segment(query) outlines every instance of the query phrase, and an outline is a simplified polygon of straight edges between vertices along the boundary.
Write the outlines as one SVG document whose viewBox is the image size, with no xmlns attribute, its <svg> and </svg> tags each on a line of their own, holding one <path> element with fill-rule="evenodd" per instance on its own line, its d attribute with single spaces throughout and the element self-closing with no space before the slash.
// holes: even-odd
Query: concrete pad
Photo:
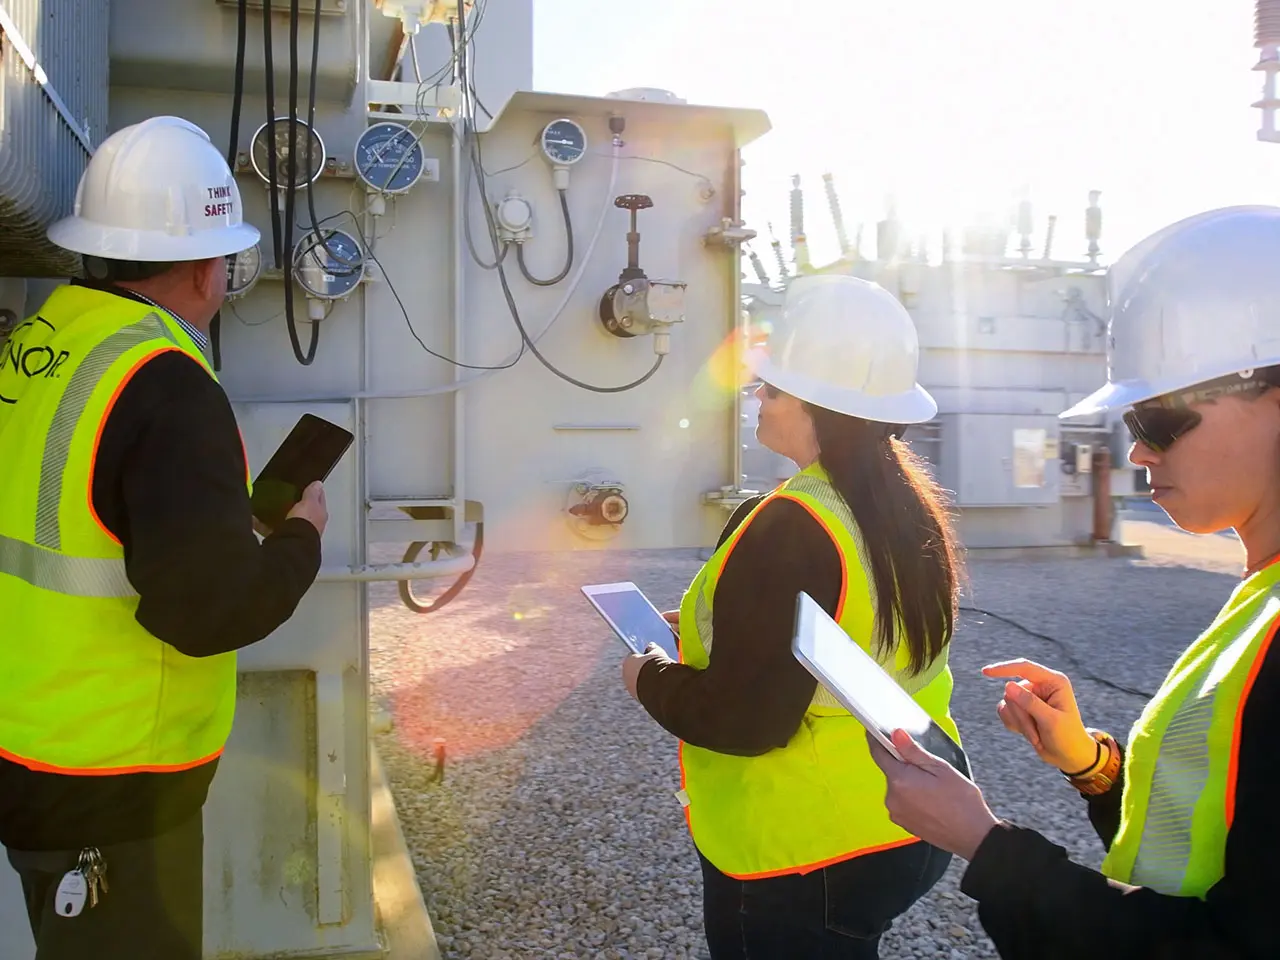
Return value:
<svg viewBox="0 0 1280 960">
<path fill-rule="evenodd" d="M 379 926 L 386 946 L 386 960 L 442 960 L 432 925 L 417 880 L 382 763 L 371 744 L 371 842 L 373 859 L 373 889 Z"/>
</svg>

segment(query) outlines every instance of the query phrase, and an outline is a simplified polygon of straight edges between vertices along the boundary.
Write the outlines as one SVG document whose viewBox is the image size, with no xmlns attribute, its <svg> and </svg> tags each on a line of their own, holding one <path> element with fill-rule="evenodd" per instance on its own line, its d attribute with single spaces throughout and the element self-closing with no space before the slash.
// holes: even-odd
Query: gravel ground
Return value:
<svg viewBox="0 0 1280 960">
<path fill-rule="evenodd" d="M 377 738 L 422 888 L 445 958 L 691 958 L 704 956 L 698 864 L 673 792 L 679 786 L 674 742 L 627 696 L 619 681 L 620 649 L 576 590 L 582 582 L 633 579 L 663 608 L 674 607 L 700 561 L 692 551 L 487 557 L 461 598 L 436 615 L 415 616 L 400 605 L 392 587 L 373 589 L 372 676 L 375 694 L 390 713 L 395 727 Z M 952 707 L 979 781 L 996 813 L 1040 830 L 1092 866 L 1102 857 L 1079 798 L 999 723 L 994 710 L 999 684 L 979 676 L 981 664 L 1023 655 L 1071 672 L 1087 722 L 1123 733 L 1137 716 L 1143 698 L 1083 677 L 1088 673 L 1137 690 L 1153 691 L 1170 663 L 1224 602 L 1239 568 L 1232 545 L 1143 522 L 1127 524 L 1127 538 L 1147 545 L 1148 560 L 972 561 L 965 603 L 1062 642 L 1058 645 L 984 613 L 965 612 L 950 659 L 957 682 Z M 892 927 L 882 943 L 882 957 L 972 960 L 997 956 L 957 884 L 964 865 L 955 862 L 940 884 Z M 443 782 L 433 782 L 435 737 L 446 740 L 448 761 Z"/>
</svg>

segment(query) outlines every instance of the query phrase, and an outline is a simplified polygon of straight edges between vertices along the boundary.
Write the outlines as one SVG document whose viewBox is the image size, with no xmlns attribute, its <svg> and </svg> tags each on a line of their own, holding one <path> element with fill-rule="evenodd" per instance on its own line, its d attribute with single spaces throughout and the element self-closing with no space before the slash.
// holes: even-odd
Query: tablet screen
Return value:
<svg viewBox="0 0 1280 960">
<path fill-rule="evenodd" d="M 608 585 L 608 590 L 597 586 L 584 587 L 583 592 L 604 616 L 620 637 L 635 653 L 643 653 L 649 642 L 657 643 L 671 659 L 677 660 L 676 639 L 671 627 L 640 590 L 632 584 L 620 585 Z"/>
<path fill-rule="evenodd" d="M 345 429 L 311 414 L 304 414 L 253 482 L 252 503 L 254 516 L 272 530 L 283 522 L 289 510 L 297 503 L 306 487 L 315 480 L 325 480 L 353 441 L 353 435 Z"/>
<path fill-rule="evenodd" d="M 925 710 L 807 594 L 801 592 L 798 603 L 797 630 L 794 641 L 795 652 L 835 697 L 866 722 L 874 725 L 883 733 L 904 728 L 917 739 L 928 731 L 931 719 Z"/>
<path fill-rule="evenodd" d="M 887 749 L 901 760 L 889 739 L 895 729 L 904 729 L 928 752 L 950 764 L 966 777 L 971 777 L 970 767 L 964 750 L 929 715 L 913 698 L 805 592 L 798 595 L 796 628 L 792 643 L 795 656 L 869 731 Z"/>
</svg>

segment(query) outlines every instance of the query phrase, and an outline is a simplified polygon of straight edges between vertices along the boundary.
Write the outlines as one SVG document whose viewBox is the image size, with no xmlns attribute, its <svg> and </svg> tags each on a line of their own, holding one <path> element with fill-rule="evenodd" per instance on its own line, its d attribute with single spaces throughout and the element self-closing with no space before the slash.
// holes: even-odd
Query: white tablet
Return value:
<svg viewBox="0 0 1280 960">
<path fill-rule="evenodd" d="M 798 598 L 792 649 L 797 660 L 897 759 L 903 759 L 889 739 L 895 729 L 905 729 L 925 749 L 950 763 L 967 776 L 969 769 L 963 751 L 912 697 L 806 593 L 800 592 Z"/>
<path fill-rule="evenodd" d="M 657 643 L 673 661 L 679 659 L 676 638 L 671 626 L 637 586 L 631 582 L 617 582 L 582 586 L 581 591 L 619 638 L 633 653 L 642 654 L 650 642 Z"/>
</svg>

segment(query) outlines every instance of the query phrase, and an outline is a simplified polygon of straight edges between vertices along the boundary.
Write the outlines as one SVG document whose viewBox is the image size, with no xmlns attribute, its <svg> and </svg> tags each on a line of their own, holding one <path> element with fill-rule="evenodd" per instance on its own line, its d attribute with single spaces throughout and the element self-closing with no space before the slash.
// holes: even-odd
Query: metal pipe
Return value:
<svg viewBox="0 0 1280 960">
<path fill-rule="evenodd" d="M 467 134 L 467 111 L 463 109 L 451 123 L 452 207 L 452 242 L 451 246 L 453 335 L 452 340 L 454 357 L 465 357 L 463 341 L 465 298 L 465 278 L 464 267 L 465 247 L 464 218 L 468 215 L 465 204 L 463 147 Z M 453 481 L 452 486 L 454 543 L 463 543 L 466 521 L 465 498 L 465 404 L 463 391 L 456 388 L 453 392 Z M 465 9 L 464 7 L 455 33 L 457 48 L 454 52 L 462 59 L 467 41 Z M 463 379 L 463 368 L 453 364 L 453 380 L 456 385 Z M 475 82 L 470 72 L 471 65 L 467 62 L 465 76 L 468 82 Z M 463 91 L 464 102 L 467 94 Z"/>
<path fill-rule="evenodd" d="M 1103 446 L 1093 452 L 1092 463 L 1093 532 L 1092 539 L 1096 542 L 1111 542 L 1111 482 L 1110 478 L 1111 468 L 1110 450 Z"/>
<path fill-rule="evenodd" d="M 385 582 L 421 580 L 461 576 L 474 568 L 474 557 L 469 553 L 460 557 L 423 563 L 397 563 L 364 565 L 347 567 L 322 567 L 315 582 Z"/>
<path fill-rule="evenodd" d="M 746 310 L 743 303 L 742 286 L 741 253 L 740 249 L 731 270 L 730 300 L 733 322 L 735 373 L 737 369 L 737 350 L 745 351 L 749 348 Z M 732 486 L 734 490 L 740 489 L 743 481 L 742 445 L 741 438 L 743 389 L 737 386 L 734 391 L 733 420 L 731 431 L 732 465 Z M 743 160 L 741 150 L 735 148 L 731 156 L 729 176 L 731 180 L 730 191 L 732 216 L 735 222 L 741 222 L 742 176 Z M 758 264 L 758 259 L 753 256 L 753 262 Z"/>
</svg>

